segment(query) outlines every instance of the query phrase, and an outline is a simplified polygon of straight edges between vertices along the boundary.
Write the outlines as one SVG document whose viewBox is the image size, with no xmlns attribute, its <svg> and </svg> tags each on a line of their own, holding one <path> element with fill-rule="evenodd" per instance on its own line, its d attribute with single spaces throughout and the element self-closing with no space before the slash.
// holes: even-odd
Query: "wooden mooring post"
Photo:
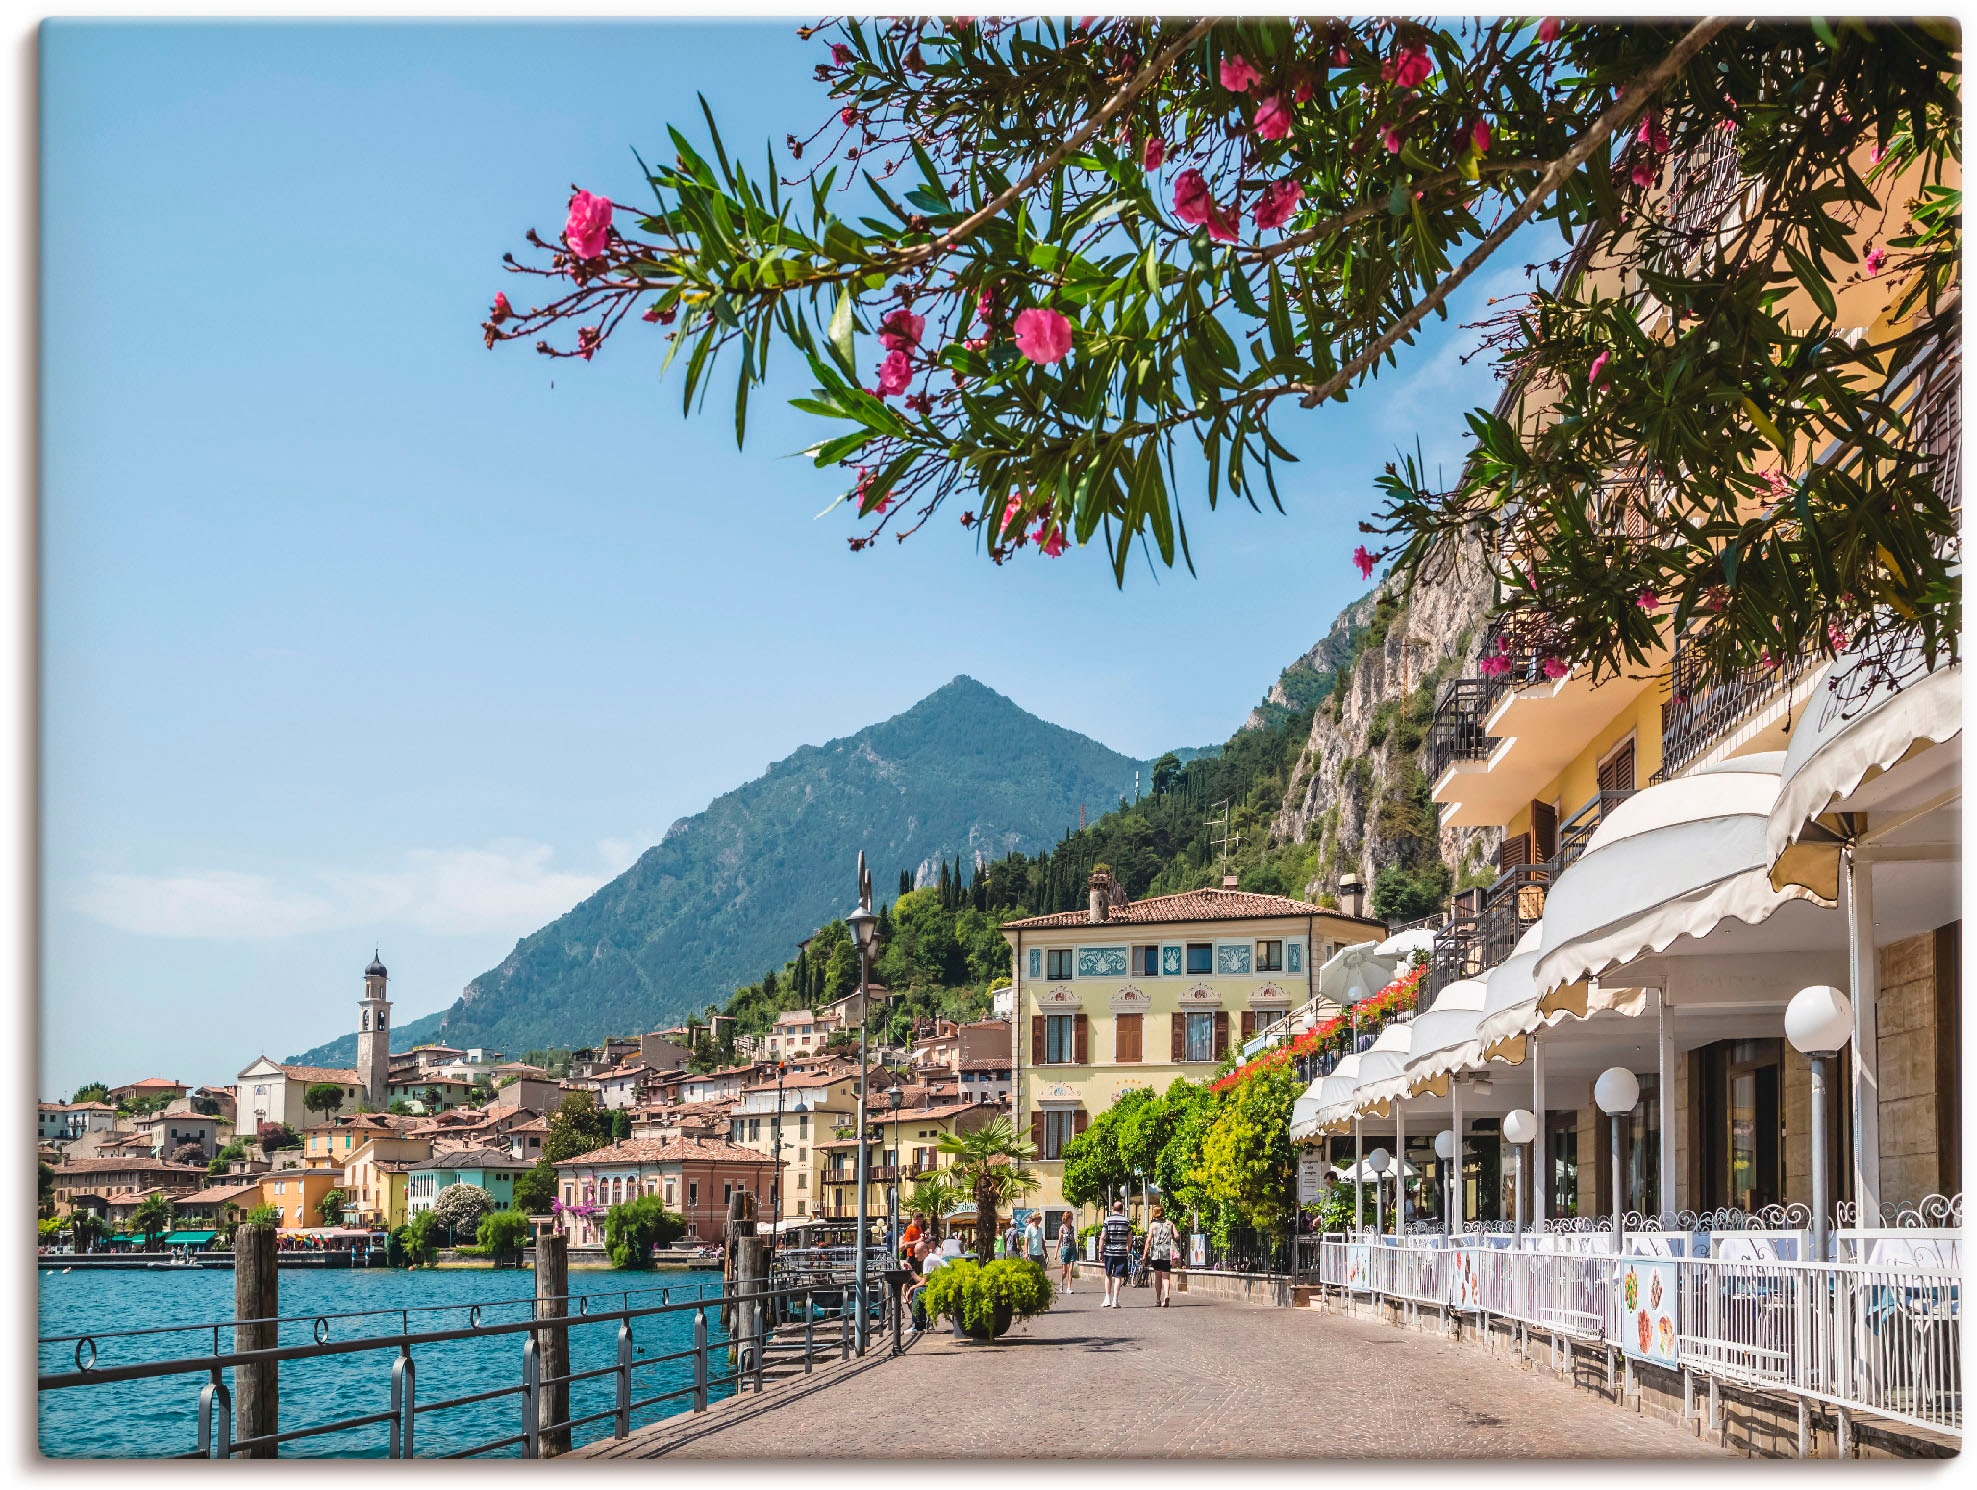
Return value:
<svg viewBox="0 0 1977 1490">
<path fill-rule="evenodd" d="M 540 1456 L 548 1457 L 568 1452 L 571 1442 L 568 1380 L 554 1380 L 570 1374 L 569 1333 L 567 1325 L 556 1325 L 534 1331 L 540 1379 L 547 1384 L 538 1393 L 536 1406 Z M 560 1319 L 568 1315 L 568 1236 L 546 1228 L 538 1232 L 535 1249 L 535 1277 L 536 1319 Z"/>
<path fill-rule="evenodd" d="M 269 1322 L 236 1324 L 234 1348 L 237 1352 L 271 1349 L 278 1345 L 279 1326 L 272 1322 L 279 1314 L 279 1287 L 276 1260 L 276 1227 L 261 1223 L 242 1223 L 234 1234 L 236 1320 Z M 278 1363 L 264 1362 L 234 1367 L 233 1390 L 236 1440 L 279 1433 L 278 1388 Z M 245 1458 L 277 1458 L 278 1446 L 265 1443 L 247 1450 Z"/>
</svg>

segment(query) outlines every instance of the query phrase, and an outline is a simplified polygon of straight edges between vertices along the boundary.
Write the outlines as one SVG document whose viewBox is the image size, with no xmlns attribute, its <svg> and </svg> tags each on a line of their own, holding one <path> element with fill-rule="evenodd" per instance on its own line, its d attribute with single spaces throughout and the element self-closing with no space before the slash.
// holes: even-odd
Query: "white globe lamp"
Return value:
<svg viewBox="0 0 1977 1490">
<path fill-rule="evenodd" d="M 1639 1083 L 1637 1077 L 1628 1069 L 1616 1066 L 1608 1069 L 1599 1076 L 1594 1087 L 1595 1102 L 1601 1110 L 1610 1116 L 1617 1116 L 1632 1111 L 1639 1101 Z"/>
<path fill-rule="evenodd" d="M 1810 1132 L 1820 1135 L 1827 1131 L 1829 1090 L 1834 1058 L 1851 1038 L 1854 1014 L 1850 999 L 1841 990 L 1828 984 L 1804 987 L 1790 1001 L 1784 1016 L 1785 1035 L 1794 1049 L 1807 1056 L 1810 1069 Z M 1827 1261 L 1829 1193 L 1828 1156 L 1824 1142 L 1811 1143 L 1811 1175 L 1812 1243 L 1814 1260 Z"/>
<path fill-rule="evenodd" d="M 1506 1115 L 1502 1128 L 1503 1135 L 1512 1144 L 1521 1146 L 1531 1143 L 1537 1135 L 1537 1122 L 1534 1114 L 1527 1110 L 1517 1109 Z"/>
</svg>

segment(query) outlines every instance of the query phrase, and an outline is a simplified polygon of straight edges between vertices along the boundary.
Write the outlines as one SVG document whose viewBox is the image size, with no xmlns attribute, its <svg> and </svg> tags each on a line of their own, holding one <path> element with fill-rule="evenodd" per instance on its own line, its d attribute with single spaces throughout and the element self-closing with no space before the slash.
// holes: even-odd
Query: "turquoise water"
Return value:
<svg viewBox="0 0 1977 1490">
<path fill-rule="evenodd" d="M 326 1321 L 332 1341 L 398 1333 L 408 1317 L 413 1333 L 467 1327 L 471 1305 L 480 1305 L 483 1325 L 525 1319 L 534 1274 L 517 1270 L 284 1270 L 280 1271 L 281 1314 L 311 1316 L 282 1326 L 281 1345 L 310 1343 L 317 1315 L 388 1308 L 387 1317 Z M 38 1334 L 44 1338 L 96 1332 L 98 1367 L 212 1353 L 212 1329 L 111 1340 L 109 1331 L 229 1320 L 233 1309 L 232 1271 L 40 1271 Z M 51 1457 L 155 1457 L 192 1451 L 197 1443 L 197 1397 L 205 1375 L 185 1375 L 39 1393 L 40 1451 Z M 280 1431 L 388 1409 L 393 1349 L 283 1363 L 280 1380 Z M 417 1403 L 520 1384 L 524 1332 L 414 1347 Z M 618 1309 L 628 1289 L 632 1307 L 657 1305 L 664 1289 L 674 1303 L 719 1295 L 718 1272 L 628 1273 L 572 1270 L 570 1288 L 599 1312 Z M 414 1441 L 419 1457 L 437 1456 L 520 1432 L 521 1398 L 511 1394 L 493 1401 L 418 1415 Z M 282 1445 L 284 1457 L 379 1457 L 386 1453 L 388 1426 L 381 1423 Z M 693 1310 L 632 1321 L 635 1360 L 691 1349 Z M 612 1365 L 617 1359 L 617 1324 L 605 1323 L 571 1329 L 572 1370 Z M 633 1369 L 634 1402 L 692 1383 L 692 1360 Z M 615 1378 L 608 1376 L 572 1384 L 572 1417 L 606 1409 L 615 1402 Z M 40 1346 L 41 1373 L 75 1370 L 73 1343 Z M 689 1393 L 633 1413 L 635 1427 L 689 1408 Z M 609 1418 L 575 1430 L 579 1444 L 611 1432 Z M 708 1313 L 710 1341 L 723 1340 L 718 1309 Z M 729 1370 L 724 1351 L 710 1353 L 710 1375 Z M 220 1349 L 231 1349 L 231 1330 L 220 1331 Z M 495 1451 L 497 1456 L 519 1456 L 518 1445 Z M 710 1400 L 729 1394 L 715 1386 Z"/>
</svg>

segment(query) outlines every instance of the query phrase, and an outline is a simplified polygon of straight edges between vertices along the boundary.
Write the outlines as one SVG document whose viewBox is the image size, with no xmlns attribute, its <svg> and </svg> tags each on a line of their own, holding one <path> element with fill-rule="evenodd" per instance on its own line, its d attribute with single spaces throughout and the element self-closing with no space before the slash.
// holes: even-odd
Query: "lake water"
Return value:
<svg viewBox="0 0 1977 1490">
<path fill-rule="evenodd" d="M 413 1333 L 467 1327 L 471 1307 L 479 1304 L 484 1325 L 526 1319 L 534 1282 L 531 1271 L 475 1269 L 405 1271 L 382 1269 L 280 1271 L 281 1315 L 307 1317 L 282 1325 L 281 1345 L 308 1344 L 317 1332 L 313 1316 L 390 1309 L 384 1317 L 327 1320 L 332 1341 L 398 1333 L 408 1319 Z M 227 1321 L 233 1314 L 232 1270 L 38 1272 L 40 1337 L 96 1333 L 98 1367 L 212 1353 L 213 1330 L 106 1339 L 107 1331 Z M 38 1417 L 40 1449 L 49 1457 L 155 1457 L 192 1451 L 197 1444 L 197 1400 L 203 1374 L 41 1392 Z M 283 1363 L 280 1378 L 280 1431 L 388 1409 L 393 1349 L 378 1350 Z M 524 1332 L 414 1347 L 417 1403 L 520 1384 Z M 619 1308 L 628 1289 L 632 1307 L 656 1305 L 668 1289 L 672 1303 L 719 1296 L 720 1274 L 713 1271 L 636 1273 L 573 1269 L 569 1288 L 600 1312 Z M 513 1396 L 417 1416 L 415 1446 L 419 1457 L 437 1456 L 520 1432 L 521 1398 Z M 381 1423 L 282 1445 L 283 1457 L 381 1457 L 386 1453 L 388 1427 Z M 661 1356 L 692 1347 L 693 1310 L 632 1321 L 635 1359 Z M 606 1323 L 571 1329 L 572 1370 L 580 1371 L 616 1362 L 618 1326 Z M 692 1384 L 692 1362 L 690 1358 L 633 1370 L 633 1401 Z M 613 1376 L 572 1384 L 572 1417 L 609 1408 L 616 1399 Z M 38 1363 L 43 1373 L 75 1370 L 74 1343 L 42 1344 Z M 633 1414 L 636 1427 L 689 1408 L 686 1394 Z M 575 1430 L 579 1444 L 610 1433 L 609 1418 Z M 729 1370 L 724 1351 L 710 1353 L 710 1377 Z M 708 1314 L 710 1341 L 723 1340 L 718 1309 Z M 231 1350 L 231 1330 L 220 1331 L 220 1349 Z M 518 1457 L 519 1444 L 494 1453 Z M 727 1395 L 727 1388 L 713 1387 L 710 1400 Z"/>
</svg>

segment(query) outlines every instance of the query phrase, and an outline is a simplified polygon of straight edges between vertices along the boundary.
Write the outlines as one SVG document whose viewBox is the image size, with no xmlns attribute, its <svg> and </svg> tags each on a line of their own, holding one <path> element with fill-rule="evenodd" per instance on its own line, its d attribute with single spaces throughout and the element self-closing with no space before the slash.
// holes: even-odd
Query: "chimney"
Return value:
<svg viewBox="0 0 1977 1490">
<path fill-rule="evenodd" d="M 1222 878 L 1222 888 L 1226 890 L 1236 890 L 1239 886 L 1239 876 L 1234 874 L 1225 874 Z"/>
<path fill-rule="evenodd" d="M 1362 915 L 1363 882 L 1356 873 L 1348 871 L 1340 877 L 1339 884 L 1340 894 L 1345 903 L 1348 914 L 1356 918 Z"/>
<path fill-rule="evenodd" d="M 1092 872 L 1088 879 L 1089 897 L 1089 923 L 1098 924 L 1107 922 L 1114 884 L 1111 872 L 1104 866 L 1098 866 Z"/>
</svg>

